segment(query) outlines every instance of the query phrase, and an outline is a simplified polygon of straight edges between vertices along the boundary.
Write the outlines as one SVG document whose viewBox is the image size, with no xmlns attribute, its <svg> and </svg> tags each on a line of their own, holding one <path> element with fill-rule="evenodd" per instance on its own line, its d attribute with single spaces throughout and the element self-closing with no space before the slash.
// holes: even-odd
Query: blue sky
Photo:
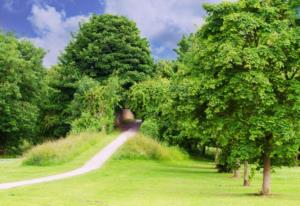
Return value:
<svg viewBox="0 0 300 206">
<path fill-rule="evenodd" d="M 57 63 L 57 57 L 70 40 L 70 33 L 77 31 L 79 22 L 87 21 L 91 13 L 101 14 L 108 13 L 126 16 L 137 23 L 143 37 L 146 37 L 150 42 L 152 53 L 156 59 L 162 58 L 171 59 L 177 57 L 173 51 L 177 43 L 183 35 L 194 31 L 202 24 L 205 13 L 201 7 L 202 3 L 216 3 L 220 0 L 0 0 L 0 28 L 1 30 L 14 32 L 19 38 L 25 38 L 30 40 L 36 45 L 45 49 L 47 54 L 44 60 L 44 64 L 47 68 Z"/>
</svg>

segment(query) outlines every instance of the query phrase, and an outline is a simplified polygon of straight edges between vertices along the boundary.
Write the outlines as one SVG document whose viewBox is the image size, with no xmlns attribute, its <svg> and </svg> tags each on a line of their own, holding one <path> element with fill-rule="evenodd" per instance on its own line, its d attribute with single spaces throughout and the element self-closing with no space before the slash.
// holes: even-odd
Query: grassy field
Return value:
<svg viewBox="0 0 300 206">
<path fill-rule="evenodd" d="M 0 190 L 0 205 L 7 206 L 203 206 L 229 206 L 233 205 L 254 206 L 300 206 L 300 168 L 283 168 L 279 170 L 273 175 L 272 190 L 274 194 L 269 197 L 262 197 L 254 195 L 259 191 L 261 182 L 261 175 L 257 174 L 250 188 L 242 188 L 242 179 L 232 179 L 230 174 L 218 174 L 214 168 L 214 164 L 210 162 L 186 160 L 178 161 L 129 160 L 124 160 L 112 159 L 100 170 L 92 172 L 86 175 L 60 181 L 14 189 L 3 191 Z M 42 175 L 70 169 L 81 163 L 85 159 L 95 151 L 89 151 L 73 162 L 59 166 L 37 167 L 21 166 L 18 160 L 0 161 L 0 182 Z"/>
<path fill-rule="evenodd" d="M 98 139 L 96 143 L 91 147 L 90 147 L 75 158 L 65 164 L 48 166 L 23 166 L 24 162 L 22 158 L 14 159 L 0 159 L 0 182 L 7 182 L 11 181 L 22 180 L 30 178 L 38 177 L 55 174 L 62 172 L 68 171 L 77 167 L 82 166 L 83 163 L 89 159 L 102 148 L 112 141 L 119 133 L 115 132 L 109 135 L 97 134 Z M 65 153 L 69 153 L 66 150 Z"/>
</svg>

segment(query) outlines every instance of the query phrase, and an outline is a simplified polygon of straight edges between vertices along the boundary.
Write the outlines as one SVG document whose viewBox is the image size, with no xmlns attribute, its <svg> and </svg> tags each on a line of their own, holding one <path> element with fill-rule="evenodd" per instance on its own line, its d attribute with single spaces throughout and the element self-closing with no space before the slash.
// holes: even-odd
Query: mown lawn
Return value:
<svg viewBox="0 0 300 206">
<path fill-rule="evenodd" d="M 274 194 L 270 197 L 262 197 L 254 195 L 260 190 L 261 177 L 258 173 L 250 188 L 245 188 L 241 186 L 242 180 L 231 178 L 231 174 L 218 174 L 214 168 L 213 164 L 209 162 L 201 161 L 162 162 L 141 160 L 110 160 L 102 169 L 85 175 L 61 181 L 31 186 L 3 191 L 0 190 L 0 205 L 7 206 L 203 206 L 228 206 L 232 205 L 241 206 L 300 206 L 300 168 L 284 168 L 277 171 L 273 176 L 273 185 L 272 190 Z M 35 176 L 40 173 L 41 168 L 35 167 L 12 169 L 15 173 L 12 173 L 11 165 L 15 165 L 13 160 L 10 164 L 0 162 L 1 168 L 0 173 L 1 181 L 15 179 L 20 179 L 19 171 L 27 171 L 23 175 L 23 177 Z M 48 168 L 42 168 L 53 172 L 57 168 L 52 167 Z M 8 175 L 3 166 L 3 164 L 7 166 Z"/>
</svg>

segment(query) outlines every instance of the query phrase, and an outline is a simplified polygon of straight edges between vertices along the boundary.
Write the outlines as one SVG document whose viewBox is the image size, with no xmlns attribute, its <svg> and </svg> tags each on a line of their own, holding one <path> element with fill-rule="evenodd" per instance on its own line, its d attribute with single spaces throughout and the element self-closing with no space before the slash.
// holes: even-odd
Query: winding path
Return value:
<svg viewBox="0 0 300 206">
<path fill-rule="evenodd" d="M 18 187 L 42 183 L 59 180 L 68 178 L 84 174 L 92 171 L 101 168 L 106 161 L 129 139 L 133 137 L 136 133 L 136 129 L 131 129 L 122 133 L 112 142 L 104 148 L 81 167 L 77 169 L 67 172 L 60 174 L 45 177 L 28 180 L 15 182 L 5 183 L 0 184 L 0 190 L 3 190 Z"/>
</svg>

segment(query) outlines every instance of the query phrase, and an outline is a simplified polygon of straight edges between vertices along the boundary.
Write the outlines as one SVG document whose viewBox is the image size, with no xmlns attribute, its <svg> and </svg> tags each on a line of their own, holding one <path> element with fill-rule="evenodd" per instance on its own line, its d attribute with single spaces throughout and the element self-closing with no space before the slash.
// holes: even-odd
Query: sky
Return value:
<svg viewBox="0 0 300 206">
<path fill-rule="evenodd" d="M 30 40 L 37 46 L 43 48 L 47 53 L 44 59 L 44 65 L 48 68 L 57 63 L 57 58 L 71 39 L 71 33 L 77 33 L 79 22 L 83 22 L 88 21 L 89 16 L 94 13 L 99 14 L 109 13 L 110 14 L 123 15 L 136 22 L 142 36 L 147 38 L 150 43 L 152 54 L 155 59 L 173 59 L 177 57 L 173 49 L 175 49 L 178 42 L 183 36 L 195 31 L 203 22 L 206 14 L 202 7 L 203 3 L 217 3 L 221 0 L 0 0 L 0 30 L 15 33 L 17 37 Z"/>
</svg>

